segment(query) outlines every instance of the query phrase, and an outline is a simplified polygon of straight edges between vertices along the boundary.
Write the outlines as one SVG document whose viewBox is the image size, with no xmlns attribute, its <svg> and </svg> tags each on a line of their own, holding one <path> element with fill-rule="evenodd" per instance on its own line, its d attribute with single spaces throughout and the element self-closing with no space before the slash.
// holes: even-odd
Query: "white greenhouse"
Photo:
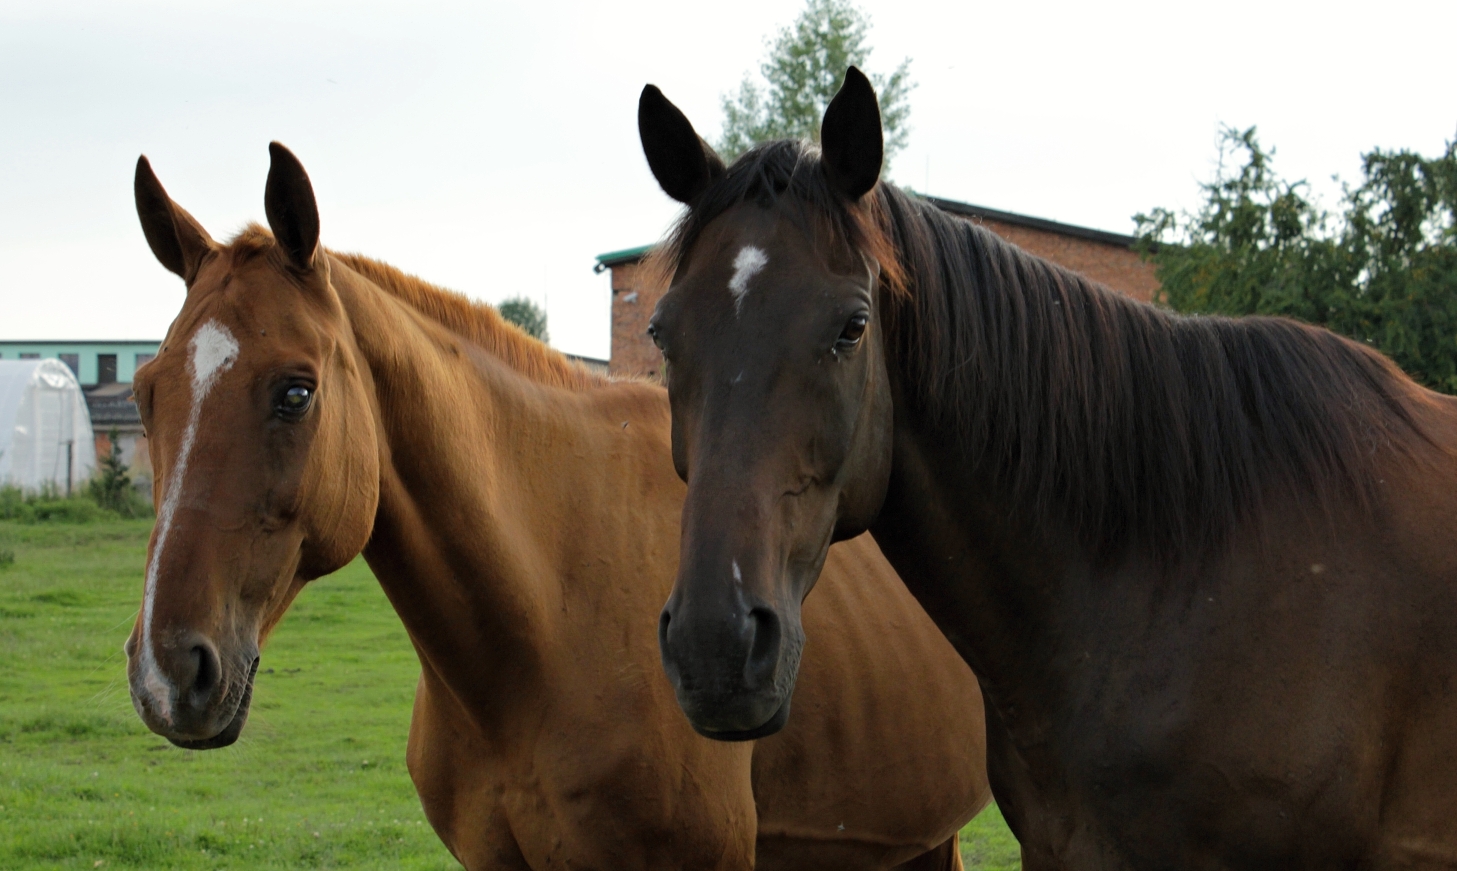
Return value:
<svg viewBox="0 0 1457 871">
<path fill-rule="evenodd" d="M 17 486 L 29 491 L 53 488 L 64 493 L 89 478 L 95 467 L 95 443 L 84 394 L 69 367 L 57 359 L 0 360 L 0 485 Z"/>
</svg>

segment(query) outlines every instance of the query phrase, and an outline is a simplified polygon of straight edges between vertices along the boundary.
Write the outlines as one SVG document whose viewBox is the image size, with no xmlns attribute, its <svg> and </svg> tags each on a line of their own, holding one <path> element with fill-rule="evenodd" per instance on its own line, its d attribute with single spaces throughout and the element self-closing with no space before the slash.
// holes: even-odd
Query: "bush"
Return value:
<svg viewBox="0 0 1457 871">
<path fill-rule="evenodd" d="M 67 497 L 54 485 L 47 485 L 37 492 L 29 492 L 13 486 L 0 487 L 0 520 L 12 520 L 27 523 L 47 522 L 86 523 L 107 519 L 148 517 L 152 515 L 151 507 L 131 483 L 127 467 L 120 460 L 119 450 L 114 437 L 112 455 L 101 460 L 96 474 L 79 493 Z"/>
<path fill-rule="evenodd" d="M 49 521 L 85 523 L 119 516 L 116 512 L 102 507 L 88 495 L 63 496 L 53 485 L 38 492 L 27 492 L 15 487 L 0 488 L 0 520 L 15 520 L 29 523 Z"/>
<path fill-rule="evenodd" d="M 125 518 L 150 516 L 150 508 L 132 483 L 128 467 L 122 462 L 118 430 L 112 429 L 109 434 L 110 450 L 109 455 L 99 459 L 96 473 L 88 483 L 86 492 L 97 505 Z"/>
<path fill-rule="evenodd" d="M 24 503 L 24 493 L 18 488 L 10 486 L 0 487 L 0 519 L 18 519 Z"/>
</svg>

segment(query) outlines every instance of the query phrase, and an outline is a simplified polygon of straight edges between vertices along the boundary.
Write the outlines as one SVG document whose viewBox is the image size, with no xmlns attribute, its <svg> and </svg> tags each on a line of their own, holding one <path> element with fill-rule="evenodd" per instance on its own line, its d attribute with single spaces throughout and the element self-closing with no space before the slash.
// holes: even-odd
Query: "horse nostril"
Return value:
<svg viewBox="0 0 1457 871">
<path fill-rule="evenodd" d="M 749 618 L 752 625 L 753 639 L 748 658 L 745 664 L 745 677 L 750 686 L 755 686 L 765 681 L 772 681 L 779 662 L 781 642 L 781 625 L 777 614 L 767 608 L 755 608 L 750 611 Z"/>
<path fill-rule="evenodd" d="M 209 647 L 202 645 L 196 645 L 190 651 L 195 670 L 195 674 L 192 684 L 192 692 L 197 696 L 205 699 L 209 697 L 220 681 L 221 671 L 217 656 Z"/>
<path fill-rule="evenodd" d="M 670 611 L 668 607 L 664 607 L 660 614 L 658 634 L 660 649 L 660 654 L 666 658 L 668 653 L 669 645 L 669 627 L 672 619 Z"/>
</svg>

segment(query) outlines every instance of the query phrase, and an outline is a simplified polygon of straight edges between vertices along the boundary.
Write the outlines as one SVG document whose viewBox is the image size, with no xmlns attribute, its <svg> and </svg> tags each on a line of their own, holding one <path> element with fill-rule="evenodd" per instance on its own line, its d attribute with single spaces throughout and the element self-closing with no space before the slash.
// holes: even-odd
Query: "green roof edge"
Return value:
<svg viewBox="0 0 1457 871">
<path fill-rule="evenodd" d="M 912 194 L 930 202 L 943 210 L 964 217 L 991 220 L 1130 249 L 1137 241 L 1136 237 L 1119 233 L 1069 224 L 918 193 Z M 656 246 L 651 244 L 599 254 L 595 271 L 600 272 L 608 268 L 639 261 Z"/>
<path fill-rule="evenodd" d="M 597 255 L 596 259 L 599 266 L 606 267 L 633 262 L 641 259 L 654 248 L 656 244 L 649 244 L 605 253 Z"/>
</svg>

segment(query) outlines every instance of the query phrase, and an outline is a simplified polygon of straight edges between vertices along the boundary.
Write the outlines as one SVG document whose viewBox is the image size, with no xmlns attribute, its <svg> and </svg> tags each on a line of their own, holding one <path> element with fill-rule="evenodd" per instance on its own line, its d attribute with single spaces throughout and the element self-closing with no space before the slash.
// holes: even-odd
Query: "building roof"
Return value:
<svg viewBox="0 0 1457 871">
<path fill-rule="evenodd" d="M 1000 223 L 1028 228 L 1124 248 L 1131 248 L 1137 240 L 1132 236 L 1055 221 L 927 195 L 916 195 L 949 213 L 968 218 L 995 221 Z M 611 267 L 639 262 L 655 245 L 645 245 L 597 255 L 594 271 L 599 273 Z"/>
<path fill-rule="evenodd" d="M 964 217 L 987 220 L 1068 236 L 1130 249 L 1137 242 L 1136 237 L 1019 214 L 932 196 L 922 196 L 921 198 L 952 214 Z"/>
<path fill-rule="evenodd" d="M 85 399 L 94 429 L 107 427 L 140 428 L 141 424 L 138 408 L 132 399 L 131 383 L 125 382 L 116 382 L 98 386 L 85 391 Z"/>
<path fill-rule="evenodd" d="M 593 271 L 599 273 L 606 269 L 621 265 L 638 262 L 656 246 L 649 244 L 605 253 L 597 256 L 597 263 Z"/>
<path fill-rule="evenodd" d="M 590 370 L 602 373 L 606 373 L 609 368 L 609 361 L 597 358 L 563 352 L 568 359 L 586 366 Z"/>
</svg>

